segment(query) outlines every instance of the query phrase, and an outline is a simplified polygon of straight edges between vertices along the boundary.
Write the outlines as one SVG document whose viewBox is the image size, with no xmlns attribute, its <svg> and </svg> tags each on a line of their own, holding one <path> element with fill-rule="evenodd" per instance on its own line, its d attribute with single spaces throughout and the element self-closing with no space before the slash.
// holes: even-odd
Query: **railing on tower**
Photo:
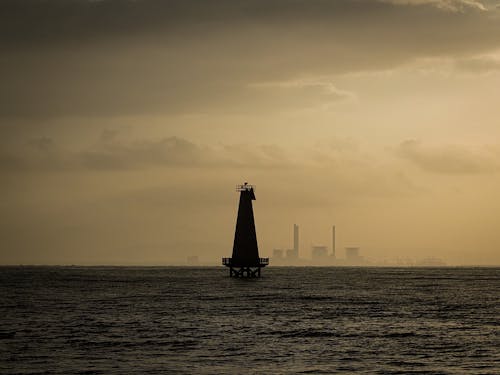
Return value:
<svg viewBox="0 0 500 375">
<path fill-rule="evenodd" d="M 232 264 L 232 258 L 224 257 L 226 258 L 222 258 L 222 265 L 229 266 L 233 265 Z M 259 258 L 259 264 L 260 266 L 264 266 L 269 265 L 269 258 Z"/>
<path fill-rule="evenodd" d="M 239 192 L 244 191 L 248 191 L 253 190 L 255 193 L 256 189 L 256 186 L 254 185 L 250 185 L 247 183 L 245 183 L 241 185 L 236 185 L 236 191 Z"/>
</svg>

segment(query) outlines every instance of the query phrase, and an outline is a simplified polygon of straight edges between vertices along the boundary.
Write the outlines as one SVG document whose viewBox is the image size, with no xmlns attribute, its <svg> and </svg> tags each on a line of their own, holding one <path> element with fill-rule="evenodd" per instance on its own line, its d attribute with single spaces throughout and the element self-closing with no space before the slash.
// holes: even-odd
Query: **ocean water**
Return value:
<svg viewBox="0 0 500 375">
<path fill-rule="evenodd" d="M 500 374 L 500 268 L 265 268 L 261 279 L 230 279 L 226 268 L 159 268 L 1 267 L 0 272 L 0 374 L 246 374 L 327 373 L 408 374 Z"/>
</svg>

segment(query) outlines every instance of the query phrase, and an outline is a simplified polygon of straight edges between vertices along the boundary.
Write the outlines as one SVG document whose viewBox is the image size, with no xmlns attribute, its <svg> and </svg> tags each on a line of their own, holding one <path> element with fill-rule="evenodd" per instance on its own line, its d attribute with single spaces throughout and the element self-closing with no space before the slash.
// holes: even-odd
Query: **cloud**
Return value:
<svg viewBox="0 0 500 375">
<path fill-rule="evenodd" d="M 27 176 L 39 174 L 65 175 L 68 171 L 75 175 L 85 176 L 87 172 L 98 172 L 105 176 L 111 176 L 118 172 L 132 175 L 143 171 L 163 169 L 163 172 L 154 174 L 190 172 L 203 170 L 205 174 L 216 173 L 241 176 L 247 174 L 264 176 L 268 178 L 294 181 L 298 176 L 313 183 L 325 184 L 348 195 L 374 195 L 397 194 L 417 190 L 413 185 L 401 179 L 401 172 L 390 167 L 384 174 L 379 171 L 385 168 L 383 159 L 367 152 L 354 139 L 332 138 L 323 140 L 314 145 L 299 148 L 287 149 L 274 144 L 258 144 L 244 143 L 234 144 L 222 143 L 209 145 L 198 143 L 176 136 L 160 138 L 126 141 L 117 131 L 105 130 L 93 144 L 69 151 L 69 147 L 46 136 L 31 139 L 19 147 L 0 153 L 0 174 L 18 173 Z M 376 188 L 372 185 L 376 180 Z"/>
<path fill-rule="evenodd" d="M 49 152 L 54 149 L 55 145 L 54 140 L 49 137 L 44 136 L 40 137 L 37 137 L 29 140 L 28 144 L 31 146 L 35 149 L 42 152 Z"/>
<path fill-rule="evenodd" d="M 117 131 L 104 130 L 98 142 L 79 150 L 70 151 L 49 137 L 44 136 L 31 139 L 23 145 L 0 153 L 0 168 L 4 171 L 68 171 L 97 170 L 106 171 L 144 169 L 156 167 L 188 168 L 193 167 L 205 167 L 209 168 L 225 167 L 236 168 L 247 167 L 260 169 L 290 166 L 292 162 L 287 158 L 286 154 L 279 146 L 267 144 L 258 145 L 238 144 L 223 144 L 216 146 L 209 146 L 197 144 L 181 137 L 172 136 L 154 140 L 146 140 L 124 141 L 119 139 Z"/>
<path fill-rule="evenodd" d="M 356 97 L 354 93 L 337 88 L 333 83 L 328 80 L 318 79 L 302 79 L 298 80 L 276 81 L 253 83 L 247 86 L 253 91 L 252 95 L 259 98 L 258 108 L 262 108 L 266 104 L 278 110 L 283 109 L 298 108 L 325 107 L 343 100 L 352 99 Z"/>
<path fill-rule="evenodd" d="M 487 9 L 484 4 L 480 1 L 474 0 L 381 0 L 381 1 L 390 3 L 398 5 L 431 5 L 441 9 L 455 12 L 459 11 L 463 11 L 467 9 L 474 9 L 482 11 L 486 11 Z"/>
<path fill-rule="evenodd" d="M 0 41 L 2 48 L 0 59 L 0 117 L 43 117 L 205 113 L 209 112 L 268 113 L 308 104 L 316 100 L 329 102 L 344 98 L 346 93 L 337 89 L 330 90 L 324 85 L 301 81 L 302 77 L 331 77 L 347 73 L 390 69 L 420 58 L 445 56 L 454 58 L 482 54 L 498 48 L 500 41 L 500 22 L 483 11 L 444 12 L 435 5 L 472 9 L 482 9 L 479 1 L 436 1 L 418 2 L 422 6 L 402 6 L 391 3 L 364 0 L 314 1 L 220 1 L 202 2 L 186 1 L 105 1 L 101 2 L 71 1 L 28 2 L 8 1 L 0 2 Z M 296 82 L 287 86 L 259 85 L 267 82 Z"/>
<path fill-rule="evenodd" d="M 471 73 L 488 73 L 500 70 L 500 60 L 490 57 L 480 57 L 464 59 L 460 59 L 456 60 L 455 65 L 456 69 L 460 71 Z"/>
<path fill-rule="evenodd" d="M 68 170 L 78 167 L 79 163 L 74 154 L 63 147 L 55 141 L 52 137 L 44 136 L 30 138 L 21 144 L 17 144 L 6 146 L 4 143 L 0 152 L 0 172 L 22 171 L 39 172 Z"/>
<path fill-rule="evenodd" d="M 92 169 L 119 169 L 159 165 L 166 166 L 189 166 L 202 164 L 210 158 L 210 151 L 184 139 L 173 136 L 154 141 L 137 141 L 130 144 L 125 144 L 115 141 L 101 143 L 91 149 L 80 152 L 78 156 L 86 167 Z"/>
<path fill-rule="evenodd" d="M 275 145 L 222 144 L 217 146 L 210 146 L 198 144 L 176 136 L 172 136 L 156 140 L 148 140 L 134 141 L 130 143 L 116 141 L 101 143 L 88 150 L 81 151 L 76 156 L 82 160 L 85 167 L 92 169 L 119 169 L 159 167 L 177 167 L 181 168 L 190 167 L 246 167 L 259 168 L 286 167 L 290 162 L 281 148 Z"/>
<path fill-rule="evenodd" d="M 435 173 L 455 175 L 456 174 L 470 174 L 489 173 L 498 171 L 500 166 L 499 162 L 495 156 L 485 152 L 474 152 L 464 147 L 454 146 L 432 147 L 426 147 L 420 142 L 416 140 L 406 140 L 400 144 L 396 151 L 396 155 L 402 158 L 410 161 L 425 171 Z"/>
</svg>

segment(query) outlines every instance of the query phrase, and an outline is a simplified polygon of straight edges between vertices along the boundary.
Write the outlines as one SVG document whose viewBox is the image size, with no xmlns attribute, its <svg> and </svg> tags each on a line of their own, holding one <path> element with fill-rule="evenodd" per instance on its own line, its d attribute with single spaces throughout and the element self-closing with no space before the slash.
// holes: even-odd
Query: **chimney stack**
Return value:
<svg viewBox="0 0 500 375">
<path fill-rule="evenodd" d="M 332 254 L 331 254 L 334 259 L 336 256 L 336 230 L 335 226 L 336 225 L 332 226 Z"/>
</svg>

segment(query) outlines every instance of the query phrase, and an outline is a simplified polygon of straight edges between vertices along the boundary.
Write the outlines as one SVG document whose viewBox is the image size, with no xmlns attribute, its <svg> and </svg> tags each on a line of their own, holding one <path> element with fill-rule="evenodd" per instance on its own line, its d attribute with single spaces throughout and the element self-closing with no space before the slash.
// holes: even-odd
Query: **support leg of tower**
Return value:
<svg viewBox="0 0 500 375">
<path fill-rule="evenodd" d="M 231 265 L 230 270 L 230 277 L 253 278 L 257 278 L 261 277 L 261 267 L 232 267 Z"/>
</svg>

